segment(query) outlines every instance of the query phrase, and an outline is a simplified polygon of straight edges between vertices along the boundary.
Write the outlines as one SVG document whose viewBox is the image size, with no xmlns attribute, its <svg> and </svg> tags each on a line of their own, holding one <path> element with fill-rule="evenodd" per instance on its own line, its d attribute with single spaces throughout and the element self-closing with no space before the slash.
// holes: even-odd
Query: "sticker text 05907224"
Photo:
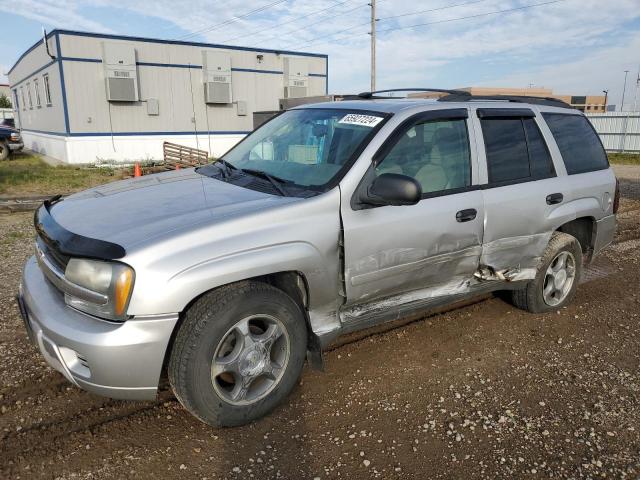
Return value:
<svg viewBox="0 0 640 480">
<path fill-rule="evenodd" d="M 344 116 L 338 123 L 345 124 L 358 125 L 362 126 L 371 127 L 375 127 L 379 122 L 383 120 L 383 117 L 380 117 L 371 115 L 357 114 L 351 113 Z"/>
</svg>

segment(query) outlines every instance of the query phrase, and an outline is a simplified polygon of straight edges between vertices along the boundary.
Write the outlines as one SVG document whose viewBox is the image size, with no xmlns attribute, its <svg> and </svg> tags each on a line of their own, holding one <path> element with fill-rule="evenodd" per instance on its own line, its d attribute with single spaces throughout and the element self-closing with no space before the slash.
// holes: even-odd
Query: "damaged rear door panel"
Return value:
<svg viewBox="0 0 640 480">
<path fill-rule="evenodd" d="M 563 168 L 561 162 L 555 162 L 532 109 L 479 108 L 473 116 L 479 139 L 479 155 L 486 168 L 486 179 L 482 189 L 485 209 L 485 226 L 478 278 L 511 281 L 531 279 L 535 277 L 536 268 L 553 232 L 558 226 L 554 211 L 562 207 L 565 196 L 569 195 L 566 178 L 557 176 L 556 172 Z"/>
</svg>

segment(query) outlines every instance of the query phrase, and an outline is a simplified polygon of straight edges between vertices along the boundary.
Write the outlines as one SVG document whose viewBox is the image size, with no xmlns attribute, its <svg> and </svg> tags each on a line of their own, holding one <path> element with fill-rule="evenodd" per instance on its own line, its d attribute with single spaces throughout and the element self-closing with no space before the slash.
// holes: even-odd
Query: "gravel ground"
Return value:
<svg viewBox="0 0 640 480">
<path fill-rule="evenodd" d="M 599 257 L 571 306 L 542 316 L 520 312 L 496 297 L 351 341 L 326 353 L 326 373 L 307 370 L 289 400 L 268 417 L 245 427 L 217 430 L 200 423 L 183 410 L 165 385 L 156 402 L 124 402 L 101 398 L 78 390 L 45 364 L 28 343 L 13 297 L 17 289 L 21 267 L 32 250 L 32 214 L 0 215 L 0 409 L 0 478 L 189 478 L 208 479 L 285 478 L 289 479 L 382 478 L 640 478 L 640 290 L 640 167 L 616 167 L 624 195 L 616 243 Z"/>
</svg>

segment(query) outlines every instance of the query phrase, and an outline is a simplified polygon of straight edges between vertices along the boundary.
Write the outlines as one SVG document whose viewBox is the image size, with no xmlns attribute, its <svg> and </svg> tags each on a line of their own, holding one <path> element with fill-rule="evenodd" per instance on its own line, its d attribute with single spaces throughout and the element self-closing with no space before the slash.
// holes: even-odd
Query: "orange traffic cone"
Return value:
<svg viewBox="0 0 640 480">
<path fill-rule="evenodd" d="M 134 177 L 141 177 L 142 175 L 140 164 L 137 161 L 134 165 Z"/>
<path fill-rule="evenodd" d="M 180 170 L 181 168 L 179 164 L 176 164 L 175 169 L 176 170 Z"/>
</svg>

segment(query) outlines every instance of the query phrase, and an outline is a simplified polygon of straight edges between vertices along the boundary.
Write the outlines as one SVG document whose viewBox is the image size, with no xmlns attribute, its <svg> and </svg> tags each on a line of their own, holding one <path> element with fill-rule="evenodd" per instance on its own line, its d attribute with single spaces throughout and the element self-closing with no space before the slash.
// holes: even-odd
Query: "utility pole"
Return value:
<svg viewBox="0 0 640 480">
<path fill-rule="evenodd" d="M 621 106 L 620 111 L 622 112 L 624 108 L 625 95 L 626 93 L 627 78 L 629 71 L 630 70 L 626 70 L 625 73 L 625 77 L 623 91 L 622 95 Z"/>
<path fill-rule="evenodd" d="M 371 8 L 371 33 L 370 31 L 371 39 L 371 91 L 376 91 L 376 0 L 372 0 L 369 4 Z"/>
<path fill-rule="evenodd" d="M 607 110 L 608 96 L 609 90 L 603 90 L 604 95 L 605 93 L 604 106 L 604 111 L 606 114 Z"/>
</svg>

